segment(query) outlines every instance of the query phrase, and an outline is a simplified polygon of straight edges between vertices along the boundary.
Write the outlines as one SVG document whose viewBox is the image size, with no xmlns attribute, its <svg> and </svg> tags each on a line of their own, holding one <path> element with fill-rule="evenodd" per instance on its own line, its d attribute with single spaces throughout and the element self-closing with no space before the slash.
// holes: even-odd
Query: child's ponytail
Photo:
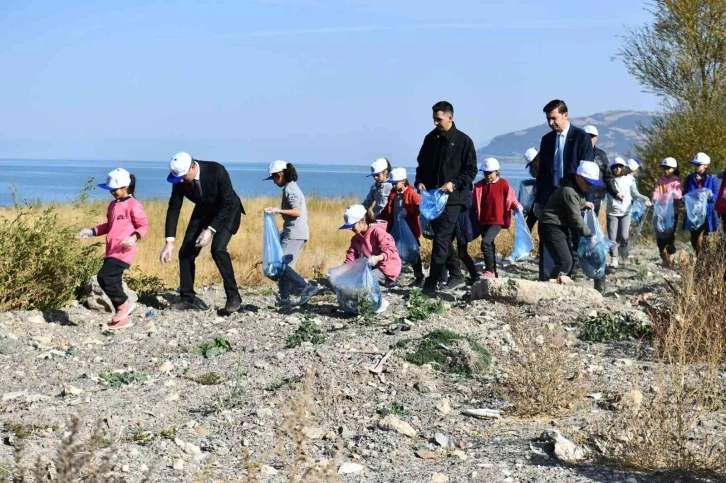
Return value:
<svg viewBox="0 0 726 483">
<path fill-rule="evenodd" d="M 298 175 L 295 168 L 291 163 L 287 163 L 286 167 L 283 171 L 283 175 L 285 183 L 294 182 L 298 181 Z"/>
<path fill-rule="evenodd" d="M 127 188 L 127 194 L 131 196 L 135 196 L 136 178 L 134 174 L 130 174 L 130 183 L 128 187 Z"/>
</svg>

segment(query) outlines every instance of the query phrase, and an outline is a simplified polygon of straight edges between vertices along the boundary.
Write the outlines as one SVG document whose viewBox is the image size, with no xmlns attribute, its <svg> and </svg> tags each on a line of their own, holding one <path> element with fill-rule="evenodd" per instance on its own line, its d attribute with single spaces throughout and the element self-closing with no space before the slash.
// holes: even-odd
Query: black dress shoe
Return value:
<svg viewBox="0 0 726 483">
<path fill-rule="evenodd" d="M 183 300 L 177 303 L 171 304 L 170 307 L 173 310 L 183 311 L 188 310 L 208 310 L 209 306 L 200 299 L 196 298 L 192 300 Z"/>
<path fill-rule="evenodd" d="M 226 313 L 231 314 L 240 310 L 241 306 L 241 297 L 237 296 L 233 296 L 235 297 L 228 298 L 224 310 Z"/>
</svg>

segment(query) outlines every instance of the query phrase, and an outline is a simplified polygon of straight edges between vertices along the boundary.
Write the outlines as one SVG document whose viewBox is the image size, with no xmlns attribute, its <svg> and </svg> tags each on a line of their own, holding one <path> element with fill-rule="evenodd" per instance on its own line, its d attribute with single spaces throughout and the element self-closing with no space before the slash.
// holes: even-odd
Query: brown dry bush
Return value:
<svg viewBox="0 0 726 483">
<path fill-rule="evenodd" d="M 534 320 L 525 320 L 522 314 L 513 312 L 509 321 L 511 331 L 513 346 L 509 352 L 500 355 L 500 367 L 506 376 L 496 390 L 499 396 L 513 405 L 513 413 L 524 416 L 533 416 L 547 414 L 554 415 L 571 408 L 585 397 L 590 382 L 582 372 L 582 366 L 579 358 L 573 357 L 566 344 L 565 330 L 555 324 L 539 324 Z"/>
</svg>

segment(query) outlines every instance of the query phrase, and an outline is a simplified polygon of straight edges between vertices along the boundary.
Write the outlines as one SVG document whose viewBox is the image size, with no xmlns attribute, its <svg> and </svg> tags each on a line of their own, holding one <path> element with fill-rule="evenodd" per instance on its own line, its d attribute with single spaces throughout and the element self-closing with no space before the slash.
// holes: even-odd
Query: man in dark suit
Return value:
<svg viewBox="0 0 726 483">
<path fill-rule="evenodd" d="M 192 158 L 188 153 L 180 152 L 170 160 L 170 173 L 166 180 L 173 184 L 167 211 L 165 230 L 166 243 L 160 255 L 160 260 L 163 265 L 171 260 L 173 251 L 177 225 L 184 198 L 188 199 L 195 204 L 179 253 L 181 303 L 173 305 L 173 309 L 184 310 L 198 308 L 204 308 L 204 304 L 197 298 L 194 290 L 195 260 L 203 247 L 211 244 L 211 255 L 221 274 L 227 299 L 224 311 L 230 314 L 241 308 L 241 300 L 227 246 L 232 236 L 237 233 L 244 210 L 240 199 L 233 189 L 228 171 L 221 164 L 210 161 L 199 161 Z"/>
<path fill-rule="evenodd" d="M 556 99 L 551 101 L 543 108 L 548 124 L 552 131 L 544 135 L 541 139 L 539 154 L 539 170 L 536 182 L 536 193 L 534 207 L 534 211 L 537 216 L 546 203 L 550 196 L 560 184 L 560 180 L 566 175 L 576 173 L 580 161 L 594 161 L 593 147 L 590 136 L 583 130 L 570 124 L 568 109 L 564 101 Z M 540 280 L 545 280 L 544 257 L 540 255 Z M 574 235 L 571 240 L 575 261 L 578 239 Z"/>
</svg>

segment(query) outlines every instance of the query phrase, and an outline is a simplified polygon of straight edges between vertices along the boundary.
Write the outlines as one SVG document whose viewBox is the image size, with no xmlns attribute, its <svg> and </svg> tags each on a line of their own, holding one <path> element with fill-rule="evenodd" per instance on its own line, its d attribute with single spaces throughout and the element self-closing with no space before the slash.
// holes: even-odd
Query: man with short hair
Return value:
<svg viewBox="0 0 726 483">
<path fill-rule="evenodd" d="M 586 125 L 583 129 L 591 138 L 594 151 L 594 161 L 599 167 L 601 174 L 600 180 L 603 181 L 605 186 L 593 186 L 588 193 L 588 201 L 593 202 L 595 215 L 599 216 L 602 201 L 606 192 L 612 197 L 619 200 L 623 200 L 623 196 L 619 193 L 615 184 L 615 178 L 612 173 L 607 155 L 605 151 L 597 147 L 597 143 L 599 134 L 598 129 L 592 125 Z"/>
<path fill-rule="evenodd" d="M 240 199 L 234 190 L 228 172 L 221 164 L 211 161 L 198 161 L 185 152 L 180 152 L 172 157 L 167 181 L 173 184 L 167 210 L 165 230 L 166 243 L 160 255 L 161 264 L 171 261 L 179 215 L 185 197 L 195 204 L 179 253 L 180 281 L 179 291 L 182 299 L 180 303 L 172 305 L 173 310 L 204 309 L 204 303 L 197 298 L 194 290 L 195 260 L 203 247 L 211 244 L 211 255 L 221 274 L 227 299 L 224 312 L 230 314 L 239 310 L 241 306 L 241 299 L 237 285 L 231 260 L 227 248 L 232 236 L 237 233 L 241 220 L 241 215 L 245 213 Z"/>
<path fill-rule="evenodd" d="M 539 170 L 536 182 L 536 190 L 534 211 L 537 216 L 545 205 L 550 196 L 560 184 L 561 179 L 568 175 L 576 173 L 581 161 L 594 161 L 594 152 L 592 142 L 588 134 L 583 130 L 570 124 L 568 108 L 564 101 L 556 99 L 546 104 L 543 109 L 551 131 L 541 138 L 539 153 Z M 570 238 L 573 246 L 573 257 L 576 265 L 576 254 L 579 237 L 577 233 L 573 233 Z M 540 256 L 540 268 L 539 272 L 540 280 L 546 280 L 544 265 L 546 261 L 544 256 Z M 542 254 L 543 247 L 540 242 L 540 249 Z"/>
<path fill-rule="evenodd" d="M 426 135 L 417 159 L 418 164 L 414 186 L 420 191 L 441 188 L 444 193 L 449 193 L 447 204 L 441 216 L 430 223 L 434 233 L 430 272 L 424 283 L 423 292 L 430 296 L 435 295 L 440 282 L 444 282 L 444 273 L 448 270 L 449 278 L 446 288 L 452 290 L 463 286 L 465 282 L 458 257 L 452 243 L 459 214 L 466 209 L 466 201 L 472 190 L 472 182 L 477 173 L 476 151 L 473 143 L 469 136 L 458 130 L 453 120 L 454 112 L 453 106 L 449 102 L 441 101 L 432 106 L 434 129 Z"/>
</svg>

